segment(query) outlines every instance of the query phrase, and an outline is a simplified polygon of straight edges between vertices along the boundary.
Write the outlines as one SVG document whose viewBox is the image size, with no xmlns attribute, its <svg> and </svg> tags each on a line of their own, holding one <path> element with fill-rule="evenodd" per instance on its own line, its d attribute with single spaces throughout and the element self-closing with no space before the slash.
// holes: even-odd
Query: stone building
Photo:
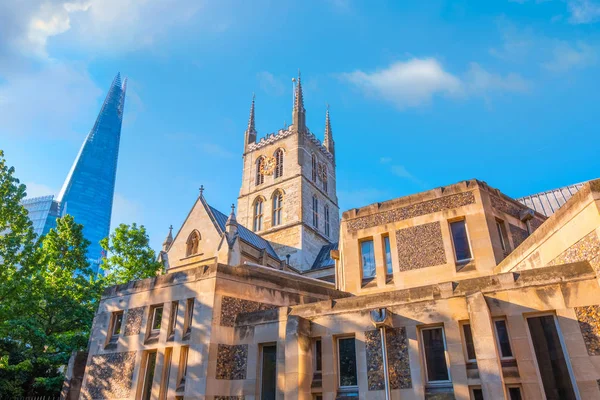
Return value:
<svg viewBox="0 0 600 400">
<path fill-rule="evenodd" d="M 335 186 L 335 155 L 328 114 L 324 144 L 315 139 L 305 126 L 301 84 L 298 78 L 292 126 L 257 142 L 254 126 L 254 103 L 245 135 L 244 170 L 237 210 L 227 215 L 210 206 L 202 191 L 175 237 L 169 232 L 160 258 L 168 267 L 167 274 L 110 288 L 103 296 L 93 324 L 80 399 L 208 399 L 212 400 L 295 399 L 600 399 L 600 180 L 585 182 L 549 212 L 537 211 L 478 180 L 468 180 L 409 196 L 346 211 L 339 222 Z M 330 207 L 328 231 L 323 206 Z"/>
</svg>

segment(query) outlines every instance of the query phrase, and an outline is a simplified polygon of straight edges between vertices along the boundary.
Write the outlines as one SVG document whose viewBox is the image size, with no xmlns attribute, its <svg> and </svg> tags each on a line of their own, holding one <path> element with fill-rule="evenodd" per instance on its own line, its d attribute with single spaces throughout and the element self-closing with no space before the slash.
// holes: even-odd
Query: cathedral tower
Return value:
<svg viewBox="0 0 600 400">
<path fill-rule="evenodd" d="M 325 138 L 322 144 L 306 126 L 302 84 L 300 74 L 296 83 L 291 125 L 274 133 L 268 134 L 258 141 L 255 126 L 255 104 L 253 98 L 244 145 L 242 182 L 238 203 L 237 222 L 268 240 L 282 260 L 289 258 L 291 266 L 303 271 L 311 269 L 321 249 L 338 241 L 339 227 L 339 211 L 337 199 L 334 146 L 328 109 L 326 115 Z"/>
</svg>

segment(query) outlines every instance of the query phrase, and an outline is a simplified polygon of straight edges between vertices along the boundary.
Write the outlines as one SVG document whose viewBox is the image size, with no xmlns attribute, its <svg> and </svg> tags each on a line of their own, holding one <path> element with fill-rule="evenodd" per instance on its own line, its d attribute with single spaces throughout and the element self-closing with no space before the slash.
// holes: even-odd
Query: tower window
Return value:
<svg viewBox="0 0 600 400">
<path fill-rule="evenodd" d="M 281 191 L 276 191 L 273 196 L 273 206 L 272 225 L 275 226 L 280 225 L 282 222 L 282 209 L 283 195 Z"/>
<path fill-rule="evenodd" d="M 317 178 L 317 162 L 315 154 L 312 154 L 312 158 L 311 162 L 312 168 L 311 173 L 312 171 L 312 181 L 315 182 L 316 182 Z"/>
<path fill-rule="evenodd" d="M 328 236 L 330 235 L 330 221 L 329 206 L 325 204 L 324 209 L 325 229 L 325 235 Z"/>
<path fill-rule="evenodd" d="M 313 196 L 312 201 L 313 222 L 313 226 L 318 230 L 319 221 L 318 220 L 318 198 L 315 196 Z"/>
<path fill-rule="evenodd" d="M 258 231 L 262 230 L 263 212 L 263 199 L 259 198 L 255 201 L 254 208 L 254 212 L 253 229 L 254 231 Z"/>
<path fill-rule="evenodd" d="M 196 230 L 194 230 L 189 236 L 188 238 L 186 250 L 186 256 L 190 256 L 198 253 L 199 249 L 200 233 Z"/>
<path fill-rule="evenodd" d="M 262 167 L 265 161 L 265 157 L 261 157 L 257 160 L 256 167 L 256 185 L 259 185 L 264 183 L 264 176 L 261 172 Z"/>
<path fill-rule="evenodd" d="M 327 168 L 324 164 L 323 166 L 321 180 L 322 178 L 322 187 L 323 191 L 327 193 L 328 189 L 328 181 Z"/>
<path fill-rule="evenodd" d="M 275 178 L 281 177 L 283 174 L 283 167 L 284 153 L 282 149 L 278 149 L 275 153 L 274 157 L 276 162 L 275 164 L 275 168 L 274 175 L 275 173 Z"/>
</svg>

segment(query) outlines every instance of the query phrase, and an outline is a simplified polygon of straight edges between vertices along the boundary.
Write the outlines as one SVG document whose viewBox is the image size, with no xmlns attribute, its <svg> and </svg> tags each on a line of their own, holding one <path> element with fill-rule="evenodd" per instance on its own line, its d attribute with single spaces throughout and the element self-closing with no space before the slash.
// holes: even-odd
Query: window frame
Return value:
<svg viewBox="0 0 600 400">
<path fill-rule="evenodd" d="M 177 392 L 183 391 L 185 388 L 187 373 L 189 353 L 190 345 L 185 345 L 180 348 L 178 368 L 177 382 L 176 389 Z"/>
<path fill-rule="evenodd" d="M 324 231 L 325 235 L 329 237 L 331 233 L 330 220 L 330 215 L 329 206 L 330 205 L 326 204 L 324 206 L 324 222 L 325 226 L 324 227 Z"/>
<path fill-rule="evenodd" d="M 200 249 L 199 244 L 201 240 L 201 236 L 198 230 L 194 229 L 188 236 L 188 238 L 186 242 L 186 257 L 189 257 L 200 254 Z"/>
<path fill-rule="evenodd" d="M 424 326 L 419 328 L 419 344 L 423 366 L 423 371 L 426 385 L 432 387 L 447 386 L 452 384 L 452 378 L 450 369 L 450 365 L 446 338 L 444 325 L 433 325 L 431 326 Z M 432 381 L 429 380 L 427 369 L 427 360 L 425 354 L 425 341 L 423 336 L 423 332 L 427 330 L 433 330 L 436 329 L 442 329 L 442 336 L 444 347 L 444 357 L 446 365 L 448 380 Z"/>
<path fill-rule="evenodd" d="M 498 353 L 501 361 L 515 360 L 513 345 L 510 333 L 508 327 L 508 323 L 506 317 L 502 316 L 492 318 L 494 329 L 494 333 L 496 345 L 498 349 Z M 505 325 L 509 344 L 512 355 L 510 356 L 504 356 L 502 353 L 502 349 L 499 338 L 499 335 L 496 323 L 498 321 L 503 321 Z"/>
<path fill-rule="evenodd" d="M 313 343 L 312 347 L 313 351 L 313 373 L 322 373 L 322 360 L 323 360 L 322 353 L 322 344 L 323 346 L 322 338 L 318 337 L 320 338 L 317 338 L 313 339 Z M 320 361 L 321 367 L 319 368 L 318 369 L 319 360 L 320 357 Z M 317 342 L 320 343 L 320 346 L 317 346 Z M 320 349 L 317 348 L 320 347 Z"/>
<path fill-rule="evenodd" d="M 283 192 L 280 190 L 276 190 L 273 195 L 272 202 L 272 226 L 278 226 L 282 224 L 283 197 Z"/>
<path fill-rule="evenodd" d="M 505 224 L 503 220 L 499 218 L 495 218 L 495 222 L 497 231 L 500 238 L 500 242 L 503 252 L 507 253 L 509 250 L 510 245 L 509 244 L 508 235 Z"/>
<path fill-rule="evenodd" d="M 476 352 L 473 341 L 473 350 L 475 354 L 475 358 L 469 358 L 467 340 L 466 341 L 466 336 L 464 331 L 464 327 L 468 325 L 471 332 L 471 336 L 473 339 L 473 333 L 471 328 L 471 324 L 469 320 L 466 320 L 459 323 L 464 355 L 466 363 L 469 364 L 475 364 L 477 363 Z"/>
<path fill-rule="evenodd" d="M 155 378 L 157 363 L 158 365 L 158 353 L 157 349 L 152 349 L 144 351 L 143 360 L 143 370 L 141 376 L 141 385 L 138 387 L 140 388 L 139 397 L 140 400 L 145 400 L 146 397 L 144 396 L 149 384 L 149 388 L 150 390 L 148 398 L 152 398 L 153 383 Z M 149 374 L 150 376 L 149 363 L 151 355 L 154 355 L 155 358 L 154 363 L 154 368 L 151 372 L 152 378 L 148 383 Z"/>
<path fill-rule="evenodd" d="M 258 361 L 259 373 L 257 377 L 258 384 L 259 388 L 257 399 L 262 398 L 263 392 L 263 384 L 264 362 L 264 347 L 275 347 L 276 355 L 277 358 L 278 347 L 277 342 L 267 342 L 265 343 L 259 343 L 259 357 Z M 279 369 L 280 368 L 276 360 L 275 367 L 275 376 L 277 381 L 278 377 Z M 278 389 L 276 384 L 276 394 Z"/>
<path fill-rule="evenodd" d="M 186 305 L 184 321 L 183 337 L 187 340 L 187 336 L 191 334 L 192 327 L 193 323 L 193 318 L 195 298 L 188 298 L 186 301 Z"/>
<path fill-rule="evenodd" d="M 255 182 L 255 186 L 258 186 L 264 184 L 264 176 L 261 172 L 261 167 L 263 164 L 266 158 L 263 156 L 259 156 L 256 161 L 256 171 Z"/>
<path fill-rule="evenodd" d="M 374 237 L 367 237 L 359 240 L 359 256 L 360 264 L 361 280 L 364 284 L 376 279 L 377 273 L 377 266 L 375 258 L 375 254 Z M 363 243 L 367 242 L 371 242 L 371 257 L 373 265 L 373 275 L 365 278 L 365 265 L 363 257 Z"/>
<path fill-rule="evenodd" d="M 166 400 L 168 392 L 169 386 L 171 368 L 173 352 L 173 347 L 165 347 L 163 357 L 163 362 L 162 375 L 161 377 L 159 394 L 158 398 L 161 400 Z"/>
<path fill-rule="evenodd" d="M 117 343 L 120 336 L 122 336 L 123 330 L 124 314 L 124 310 L 120 310 L 116 311 L 112 311 L 111 315 L 107 339 L 105 346 L 112 345 Z M 118 323 L 119 332 L 115 334 L 115 330 L 117 327 L 117 322 L 119 316 L 121 320 L 119 324 Z"/>
<path fill-rule="evenodd" d="M 317 161 L 316 156 L 313 152 L 311 155 L 311 167 L 312 165 L 311 175 L 312 181 L 315 182 L 317 181 Z"/>
<path fill-rule="evenodd" d="M 171 304 L 169 320 L 168 325 L 167 336 L 167 340 L 173 340 L 175 335 L 177 321 L 177 317 L 179 305 L 179 301 L 172 301 Z"/>
<path fill-rule="evenodd" d="M 276 161 L 275 166 L 274 177 L 275 179 L 279 178 L 283 176 L 284 166 L 284 151 L 282 148 L 278 148 L 274 153 L 274 157 Z"/>
<path fill-rule="evenodd" d="M 264 205 L 264 201 L 262 197 L 258 196 L 254 202 L 253 207 L 253 231 L 256 232 L 261 231 L 263 228 Z"/>
<path fill-rule="evenodd" d="M 160 333 L 162 329 L 162 318 L 164 315 L 164 304 L 161 303 L 150 306 L 147 323 L 146 336 L 145 340 L 156 339 L 160 336 Z M 161 310 L 160 319 L 159 324 L 160 324 L 159 328 L 154 328 L 156 320 L 156 314 L 158 310 Z"/>
<path fill-rule="evenodd" d="M 385 262 L 386 278 L 392 278 L 394 273 L 393 264 L 391 245 L 391 241 L 389 233 L 384 233 L 382 236 L 383 253 Z M 387 258 L 388 250 L 387 252 L 389 246 L 389 264 L 388 261 L 388 256 Z"/>
<path fill-rule="evenodd" d="M 318 202 L 319 204 L 318 198 L 315 193 L 312 198 L 312 218 L 313 226 L 318 232 L 319 228 L 319 223 L 318 206 L 319 208 Z"/>
<path fill-rule="evenodd" d="M 474 391 L 476 390 L 480 390 L 482 394 L 482 398 L 483 397 L 483 393 L 482 386 L 476 385 L 472 385 L 474 386 L 469 386 L 469 396 L 471 400 L 475 400 L 475 395 Z"/>
<path fill-rule="evenodd" d="M 359 376 L 358 369 L 358 353 L 356 347 L 356 337 L 353 335 L 343 335 L 335 337 L 336 345 L 336 349 L 337 387 L 341 390 L 357 390 L 359 385 L 358 380 Z M 341 383 L 340 359 L 340 340 L 345 340 L 348 339 L 353 339 L 355 359 L 356 381 L 356 385 L 348 386 L 342 386 Z"/>
<path fill-rule="evenodd" d="M 468 263 L 474 260 L 474 256 L 472 247 L 470 237 L 467 220 L 465 215 L 465 217 L 456 218 L 448 221 L 448 227 L 450 234 L 454 256 L 455 264 L 459 265 L 469 264 Z M 454 235 L 452 229 L 452 223 L 464 222 L 466 236 L 468 249 L 469 249 L 470 257 L 471 258 L 458 260 L 456 247 Z"/>
<path fill-rule="evenodd" d="M 525 399 L 523 392 L 522 386 L 519 384 L 506 384 L 507 399 L 509 400 L 513 400 L 510 393 L 510 389 L 518 389 L 520 394 L 521 400 Z"/>
</svg>

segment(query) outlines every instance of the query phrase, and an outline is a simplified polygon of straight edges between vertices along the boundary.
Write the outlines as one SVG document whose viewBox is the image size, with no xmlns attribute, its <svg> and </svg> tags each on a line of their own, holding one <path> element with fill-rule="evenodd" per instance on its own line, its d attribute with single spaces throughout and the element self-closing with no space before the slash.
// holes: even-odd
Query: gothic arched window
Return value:
<svg viewBox="0 0 600 400">
<path fill-rule="evenodd" d="M 313 225 L 318 231 L 318 200 L 315 194 L 312 199 L 312 207 L 313 221 Z"/>
<path fill-rule="evenodd" d="M 322 183 L 322 187 L 323 191 L 327 193 L 328 189 L 328 180 L 327 167 L 323 164 L 322 174 L 321 175 Z"/>
<path fill-rule="evenodd" d="M 199 232 L 195 229 L 189 236 L 186 245 L 186 256 L 190 256 L 198 253 L 199 247 L 199 242 L 201 238 Z"/>
<path fill-rule="evenodd" d="M 272 202 L 273 200 L 272 209 L 272 226 L 276 226 L 282 224 L 282 213 L 283 193 L 278 189 L 273 195 Z"/>
<path fill-rule="evenodd" d="M 325 235 L 328 236 L 330 235 L 330 221 L 329 206 L 326 204 L 324 207 L 324 211 L 325 231 Z"/>
<path fill-rule="evenodd" d="M 259 157 L 256 162 L 256 185 L 261 185 L 264 181 L 264 176 L 261 172 L 262 167 L 265 161 L 265 157 Z"/>
<path fill-rule="evenodd" d="M 254 231 L 258 231 L 262 230 L 263 212 L 263 199 L 259 197 L 255 200 L 254 207 L 253 228 Z"/>
<path fill-rule="evenodd" d="M 279 149 L 275 152 L 274 156 L 276 161 L 275 166 L 275 170 L 274 172 L 275 178 L 281 177 L 283 175 L 284 159 L 284 154 L 283 149 Z"/>
<path fill-rule="evenodd" d="M 315 154 L 313 152 L 312 157 L 312 162 L 311 160 L 312 166 L 312 178 L 313 182 L 316 182 L 317 178 L 317 162 Z"/>
</svg>

